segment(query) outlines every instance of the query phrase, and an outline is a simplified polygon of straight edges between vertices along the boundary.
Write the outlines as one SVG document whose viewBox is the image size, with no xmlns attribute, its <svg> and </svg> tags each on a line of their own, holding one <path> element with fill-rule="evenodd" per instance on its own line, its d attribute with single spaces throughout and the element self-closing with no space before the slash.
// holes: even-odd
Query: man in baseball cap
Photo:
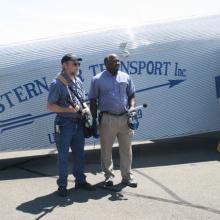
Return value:
<svg viewBox="0 0 220 220">
<path fill-rule="evenodd" d="M 94 188 L 91 184 L 87 182 L 86 177 L 84 173 L 84 145 L 85 143 L 83 126 L 82 119 L 82 114 L 86 111 L 90 113 L 89 109 L 84 102 L 85 96 L 85 92 L 82 86 L 82 82 L 77 76 L 82 59 L 76 56 L 70 54 L 66 54 L 61 58 L 62 70 L 58 76 L 52 83 L 50 89 L 48 97 L 48 109 L 53 112 L 57 113 L 55 120 L 55 140 L 58 152 L 58 165 L 59 177 L 57 181 L 58 188 L 58 192 L 60 196 L 66 196 L 67 194 L 68 161 L 69 148 L 71 148 L 73 159 L 72 173 L 75 178 L 75 188 L 79 188 L 87 190 L 94 190 Z"/>
</svg>

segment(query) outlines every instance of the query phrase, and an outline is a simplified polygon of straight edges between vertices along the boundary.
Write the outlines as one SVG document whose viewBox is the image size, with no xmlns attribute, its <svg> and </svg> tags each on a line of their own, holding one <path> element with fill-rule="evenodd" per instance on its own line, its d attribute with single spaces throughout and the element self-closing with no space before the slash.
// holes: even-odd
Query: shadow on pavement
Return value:
<svg viewBox="0 0 220 220">
<path fill-rule="evenodd" d="M 71 205 L 75 203 L 85 203 L 91 200 L 98 200 L 109 195 L 109 201 L 127 200 L 127 197 L 139 197 L 143 199 L 158 201 L 177 205 L 190 207 L 218 214 L 220 215 L 220 210 L 198 204 L 191 203 L 182 198 L 171 189 L 167 187 L 162 183 L 140 170 L 134 169 L 134 171 L 145 178 L 158 186 L 172 197 L 172 199 L 161 198 L 159 197 L 135 193 L 130 192 L 126 190 L 121 191 L 123 187 L 120 183 L 111 188 L 104 188 L 102 183 L 96 184 L 97 190 L 91 192 L 72 189 L 69 190 L 69 196 L 65 198 L 58 197 L 55 192 L 35 198 L 32 200 L 20 204 L 16 209 L 23 212 L 33 214 L 39 216 L 35 219 L 40 219 L 52 211 L 57 207 L 63 207 Z M 134 154 L 134 159 L 133 168 L 151 167 L 158 166 L 164 166 L 178 164 L 202 162 L 219 160 L 220 155 L 216 150 L 218 140 L 211 138 L 186 138 L 182 139 L 158 141 L 151 144 L 134 146 L 133 150 Z M 11 166 L 5 167 L 0 171 L 1 175 L 0 179 L 4 180 L 21 178 L 46 177 L 56 178 L 56 155 L 50 155 L 45 157 L 27 158 L 25 160 Z M 100 161 L 100 150 L 95 150 L 86 152 L 86 158 L 87 168 L 86 172 L 96 173 L 100 172 L 99 159 Z M 119 169 L 118 149 L 117 148 L 113 150 L 113 156 L 115 159 L 115 169 Z M 21 172 L 14 172 L 15 169 L 19 169 Z"/>
<path fill-rule="evenodd" d="M 109 196 L 109 201 L 128 200 L 120 192 L 124 187 L 124 186 L 120 184 L 116 185 L 115 186 L 110 188 L 106 188 L 104 187 L 102 182 L 97 184 L 96 183 L 95 187 L 100 190 L 90 191 L 85 191 L 77 189 L 72 189 L 68 190 L 68 196 L 63 198 L 58 196 L 56 191 L 49 194 L 35 198 L 35 199 L 25 202 L 18 206 L 16 209 L 17 210 L 27 213 L 33 214 L 36 215 L 40 215 L 35 219 L 40 219 L 42 218 L 49 213 L 50 213 L 57 207 L 65 207 L 71 205 L 75 203 L 84 203 L 89 201 L 90 200 L 98 200 L 104 197 Z"/>
</svg>

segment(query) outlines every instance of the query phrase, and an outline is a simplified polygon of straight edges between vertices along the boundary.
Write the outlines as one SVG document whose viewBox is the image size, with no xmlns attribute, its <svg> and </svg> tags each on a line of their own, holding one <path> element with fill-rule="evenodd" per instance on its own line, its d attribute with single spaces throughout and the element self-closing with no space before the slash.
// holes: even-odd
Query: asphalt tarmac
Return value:
<svg viewBox="0 0 220 220">
<path fill-rule="evenodd" d="M 65 198 L 61 198 L 57 195 L 56 190 L 57 169 L 56 164 L 56 154 L 9 159 L 0 160 L 0 220 L 49 219 L 69 219 L 95 220 L 102 219 L 116 219 L 165 220 L 170 220 L 174 219 L 183 220 L 205 220 L 209 219 L 220 220 L 220 154 L 215 150 L 218 142 L 217 137 L 191 137 L 178 139 L 159 141 L 144 145 L 133 146 L 133 170 L 134 176 L 138 183 L 138 188 L 124 187 L 120 182 L 121 180 L 119 166 L 118 148 L 114 148 L 113 154 L 116 177 L 112 188 L 104 188 L 103 183 L 104 178 L 100 166 L 100 149 L 86 151 L 86 170 L 87 180 L 96 186 L 96 191 L 89 192 L 84 190 L 74 189 L 74 179 L 71 173 L 71 154 L 69 160 L 69 167 L 68 196 Z"/>
</svg>

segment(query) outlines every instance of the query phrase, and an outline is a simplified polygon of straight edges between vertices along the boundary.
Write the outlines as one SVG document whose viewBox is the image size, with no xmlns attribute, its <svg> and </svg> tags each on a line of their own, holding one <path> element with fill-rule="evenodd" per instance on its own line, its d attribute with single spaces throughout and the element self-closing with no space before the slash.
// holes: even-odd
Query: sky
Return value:
<svg viewBox="0 0 220 220">
<path fill-rule="evenodd" d="M 220 14 L 220 0 L 0 0 L 0 45 L 36 39 L 46 38 L 78 32 L 108 27 L 121 26 L 129 26 L 158 22 L 163 22 L 188 18 L 201 17 L 212 15 Z"/>
</svg>

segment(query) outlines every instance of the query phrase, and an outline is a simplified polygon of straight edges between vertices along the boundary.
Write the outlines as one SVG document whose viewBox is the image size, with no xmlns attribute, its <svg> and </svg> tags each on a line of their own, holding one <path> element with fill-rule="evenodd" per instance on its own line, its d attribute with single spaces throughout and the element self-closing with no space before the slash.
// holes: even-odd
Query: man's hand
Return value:
<svg viewBox="0 0 220 220">
<path fill-rule="evenodd" d="M 133 105 L 132 108 L 131 106 L 128 110 L 129 114 L 130 117 L 134 117 L 137 116 L 137 111 Z"/>
<path fill-rule="evenodd" d="M 58 113 L 67 113 L 65 112 L 72 113 L 77 112 L 81 109 L 80 108 L 77 104 L 74 108 L 72 105 L 70 105 L 67 107 L 62 107 L 57 105 L 53 103 L 49 103 L 49 101 L 47 106 L 50 111 Z"/>
<path fill-rule="evenodd" d="M 135 94 L 132 94 L 129 98 L 128 100 L 129 104 L 129 110 L 127 111 L 132 112 L 132 111 L 135 112 L 137 111 L 134 109 L 136 105 L 136 103 Z"/>
<path fill-rule="evenodd" d="M 72 113 L 78 112 L 80 109 L 80 108 L 77 104 L 74 108 L 72 105 L 69 105 L 68 109 L 67 107 L 67 112 Z"/>
<path fill-rule="evenodd" d="M 134 106 L 132 106 L 127 110 L 130 112 L 136 112 L 136 110 Z"/>
</svg>

